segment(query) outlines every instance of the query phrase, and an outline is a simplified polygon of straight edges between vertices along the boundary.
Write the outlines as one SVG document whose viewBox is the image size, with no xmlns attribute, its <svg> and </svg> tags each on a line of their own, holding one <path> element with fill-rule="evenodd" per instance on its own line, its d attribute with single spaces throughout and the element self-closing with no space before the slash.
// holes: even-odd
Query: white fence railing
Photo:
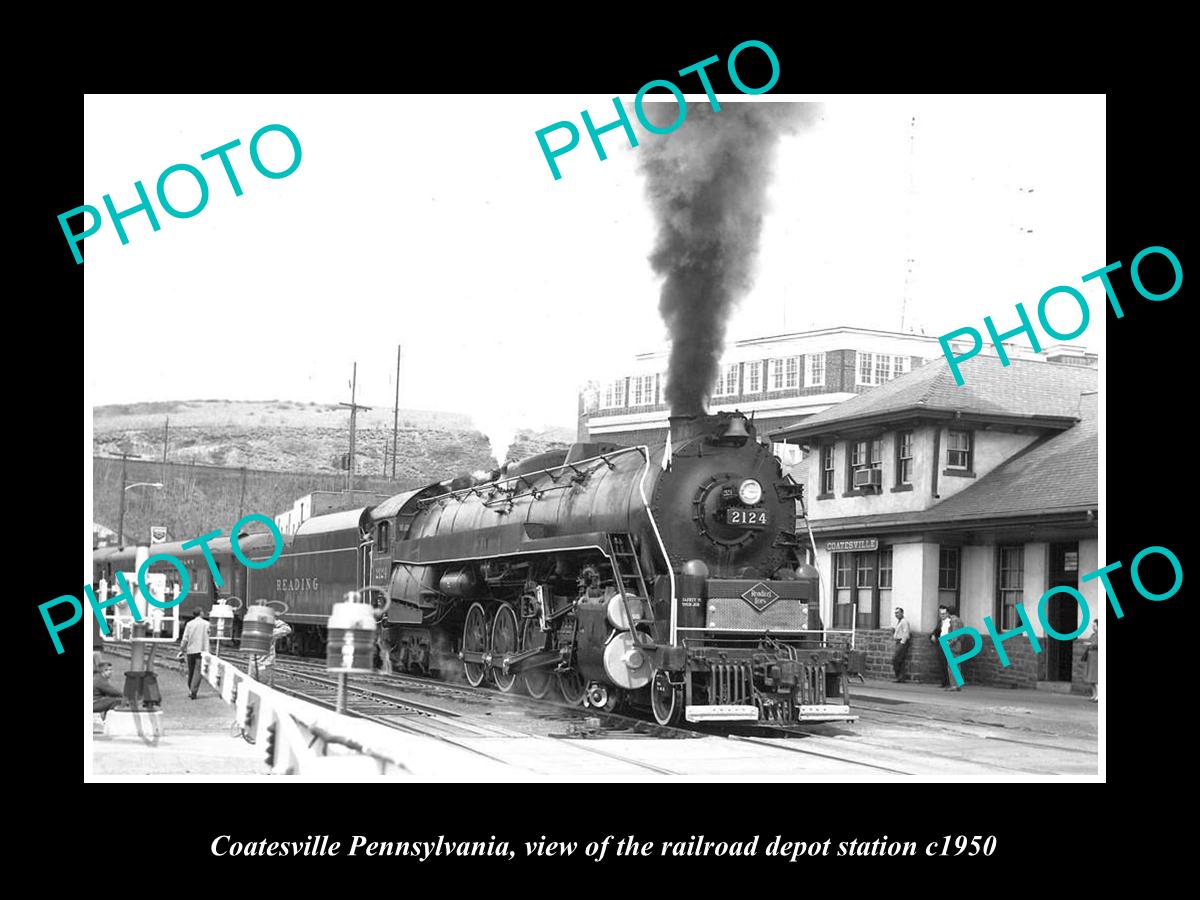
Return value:
<svg viewBox="0 0 1200 900">
<path fill-rule="evenodd" d="M 246 674 L 231 661 L 204 652 L 202 662 L 202 675 L 235 710 L 236 723 L 261 751 L 271 773 L 349 779 L 375 776 L 420 779 L 490 780 L 498 777 L 512 779 L 511 770 L 467 750 L 423 736 L 404 734 L 371 721 L 339 715 L 280 692 Z"/>
</svg>

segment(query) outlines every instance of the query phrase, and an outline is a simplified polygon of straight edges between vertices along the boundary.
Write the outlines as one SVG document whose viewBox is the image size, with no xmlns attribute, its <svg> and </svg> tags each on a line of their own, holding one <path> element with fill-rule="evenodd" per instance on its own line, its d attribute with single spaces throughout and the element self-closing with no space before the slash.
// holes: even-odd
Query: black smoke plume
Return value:
<svg viewBox="0 0 1200 900">
<path fill-rule="evenodd" d="M 819 107 L 815 104 L 783 103 L 725 103 L 715 112 L 706 101 L 688 104 L 685 122 L 672 134 L 648 137 L 637 149 L 640 170 L 646 175 L 646 192 L 659 226 L 654 250 L 649 258 L 655 273 L 665 276 L 658 306 L 672 338 L 666 399 L 674 415 L 704 414 L 718 373 L 728 319 L 736 305 L 751 287 L 775 150 L 780 136 L 795 133 L 815 119 Z M 675 114 L 674 104 L 667 104 L 665 112 Z"/>
</svg>

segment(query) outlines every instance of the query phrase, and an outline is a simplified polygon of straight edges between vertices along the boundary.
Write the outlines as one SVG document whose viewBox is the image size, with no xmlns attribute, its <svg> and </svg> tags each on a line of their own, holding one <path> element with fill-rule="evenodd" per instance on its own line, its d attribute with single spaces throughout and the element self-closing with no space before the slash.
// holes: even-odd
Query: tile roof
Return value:
<svg viewBox="0 0 1200 900">
<path fill-rule="evenodd" d="M 1098 437 L 1097 394 L 1083 396 L 1079 409 L 1082 418 L 1076 425 L 1044 441 L 1009 459 L 970 487 L 929 509 L 941 519 L 954 519 L 1041 513 L 1098 508 Z"/>
<path fill-rule="evenodd" d="M 813 531 L 907 525 L 920 526 L 963 523 L 974 520 L 1084 512 L 1098 507 L 1098 396 L 1090 393 L 1079 402 L 1080 421 L 1067 430 L 1041 440 L 1006 461 L 966 489 L 925 510 L 874 515 L 812 520 Z"/>
<path fill-rule="evenodd" d="M 1093 368 L 1053 364 L 1030 360 L 1014 360 L 1004 368 L 997 357 L 980 355 L 962 365 L 963 386 L 957 385 L 944 356 L 930 361 L 910 372 L 799 422 L 795 426 L 775 432 L 773 436 L 802 437 L 819 435 L 829 426 L 851 425 L 857 419 L 879 419 L 892 415 L 934 412 L 1029 418 L 1078 418 L 1080 392 L 1096 390 L 1098 372 Z"/>
</svg>

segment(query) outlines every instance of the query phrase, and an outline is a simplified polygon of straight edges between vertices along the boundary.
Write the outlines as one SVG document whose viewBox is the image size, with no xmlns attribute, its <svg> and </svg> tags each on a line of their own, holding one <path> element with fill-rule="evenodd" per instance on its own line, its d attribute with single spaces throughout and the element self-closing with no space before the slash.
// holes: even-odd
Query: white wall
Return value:
<svg viewBox="0 0 1200 900">
<path fill-rule="evenodd" d="M 1100 618 L 1102 614 L 1101 609 L 1108 601 L 1099 578 L 1095 578 L 1087 582 L 1077 581 L 1077 588 L 1087 601 L 1091 621 Z M 1101 567 L 1098 556 L 1098 539 L 1087 539 L 1079 541 L 1079 569 L 1078 574 L 1081 578 Z M 1083 633 L 1090 634 L 1090 620 L 1089 629 Z M 1081 625 L 1081 617 L 1076 623 Z M 1080 609 L 1079 616 L 1084 615 Z"/>
<path fill-rule="evenodd" d="M 995 604 L 996 563 L 995 544 L 980 546 L 965 546 L 961 548 L 960 603 L 959 615 L 965 625 L 977 628 L 981 633 L 985 632 L 983 617 L 992 615 Z"/>
<path fill-rule="evenodd" d="M 1045 632 L 1038 615 L 1038 603 L 1048 587 L 1048 567 L 1049 545 L 1045 542 L 1031 542 L 1024 545 L 1024 587 L 1023 602 L 1027 617 L 1031 622 L 1034 632 L 1040 637 L 1045 637 Z"/>
</svg>

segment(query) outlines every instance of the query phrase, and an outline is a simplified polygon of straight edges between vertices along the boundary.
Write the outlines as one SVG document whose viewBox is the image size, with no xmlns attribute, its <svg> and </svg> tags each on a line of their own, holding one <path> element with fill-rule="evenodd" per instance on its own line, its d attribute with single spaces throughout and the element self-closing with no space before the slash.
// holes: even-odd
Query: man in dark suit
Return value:
<svg viewBox="0 0 1200 900">
<path fill-rule="evenodd" d="M 961 691 L 961 685 L 956 684 L 951 671 L 949 659 L 943 651 L 938 639 L 944 635 L 964 627 L 962 620 L 956 615 L 952 614 L 947 606 L 943 605 L 939 607 L 939 626 L 931 635 L 931 641 L 942 666 L 943 682 L 943 690 Z M 962 651 L 965 636 L 960 636 L 953 639 L 949 642 L 950 649 L 956 656 Z"/>
</svg>

